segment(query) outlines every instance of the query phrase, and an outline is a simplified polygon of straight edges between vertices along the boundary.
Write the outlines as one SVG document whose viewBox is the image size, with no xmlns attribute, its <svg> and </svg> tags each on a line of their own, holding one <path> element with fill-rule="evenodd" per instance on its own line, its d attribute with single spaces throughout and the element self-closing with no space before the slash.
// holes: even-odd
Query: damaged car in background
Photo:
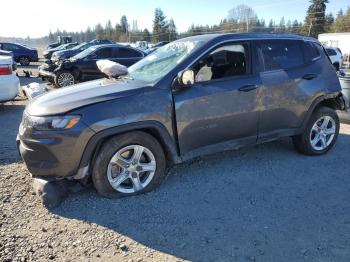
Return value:
<svg viewBox="0 0 350 262">
<path fill-rule="evenodd" d="M 72 48 L 78 45 L 78 43 L 76 42 L 72 43 L 63 44 L 57 47 L 50 49 L 44 51 L 43 53 L 43 57 L 47 60 L 51 60 L 51 57 L 54 52 L 62 50 L 67 50 Z"/>
<path fill-rule="evenodd" d="M 39 67 L 39 76 L 53 83 L 58 87 L 72 85 L 76 83 L 105 77 L 105 75 L 97 68 L 96 61 L 103 59 L 107 59 L 128 67 L 132 65 L 143 58 L 146 54 L 141 51 L 133 48 L 115 44 L 103 44 L 93 46 L 70 58 L 65 60 L 61 60 L 56 63 L 46 63 Z"/>
<path fill-rule="evenodd" d="M 18 133 L 17 144 L 22 157 L 32 177 L 50 180 L 66 178 L 86 181 L 91 178 L 98 193 L 106 197 L 130 196 L 151 191 L 161 184 L 165 177 L 167 167 L 203 155 L 271 141 L 284 137 L 290 137 L 297 151 L 303 154 L 317 156 L 325 154 L 335 145 L 339 132 L 339 120 L 336 110 L 346 110 L 348 106 L 343 97 L 336 72 L 320 43 L 314 38 L 285 34 L 271 34 L 242 33 L 236 34 L 215 34 L 195 36 L 178 40 L 160 48 L 127 69 L 126 75 L 92 81 L 52 91 L 33 100 L 25 109 Z M 102 47 L 93 47 L 56 70 L 57 77 L 67 72 L 69 83 L 74 83 L 77 76 L 71 64 L 80 59 L 95 59 Z M 114 51 L 103 51 L 104 58 L 108 58 L 113 52 L 118 52 L 118 46 L 113 46 Z M 88 66 L 83 74 L 89 75 Z"/>
<path fill-rule="evenodd" d="M 95 45 L 108 44 L 114 44 L 112 41 L 108 40 L 93 40 L 87 43 L 85 42 L 78 45 L 70 49 L 64 50 L 55 51 L 52 55 L 51 58 L 51 62 L 54 63 L 59 62 L 57 61 L 67 59 L 81 52 L 90 47 Z"/>
</svg>

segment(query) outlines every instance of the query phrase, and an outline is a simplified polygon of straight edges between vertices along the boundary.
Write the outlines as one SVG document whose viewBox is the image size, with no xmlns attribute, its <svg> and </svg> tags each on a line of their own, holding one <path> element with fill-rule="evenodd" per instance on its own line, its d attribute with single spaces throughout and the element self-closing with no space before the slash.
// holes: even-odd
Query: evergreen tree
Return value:
<svg viewBox="0 0 350 262">
<path fill-rule="evenodd" d="M 105 31 L 105 35 L 106 39 L 111 40 L 113 40 L 114 36 L 113 38 L 114 34 L 114 30 L 112 24 L 110 20 L 108 20 L 107 24 L 106 22 Z"/>
<path fill-rule="evenodd" d="M 151 40 L 151 35 L 148 29 L 144 29 L 142 33 L 142 40 L 145 41 L 150 42 Z"/>
<path fill-rule="evenodd" d="M 153 22 L 153 36 L 152 38 L 153 42 L 166 41 L 168 36 L 166 30 L 167 32 L 167 24 L 166 17 L 163 12 L 160 8 L 156 8 L 155 12 L 155 16 Z"/>
<path fill-rule="evenodd" d="M 167 27 L 168 35 L 168 40 L 169 42 L 172 41 L 176 40 L 177 36 L 177 32 L 175 24 L 173 19 L 171 18 L 168 23 Z"/>
<path fill-rule="evenodd" d="M 100 23 L 96 25 L 95 30 L 96 39 L 100 40 L 105 38 L 105 31 L 101 24 Z"/>
<path fill-rule="evenodd" d="M 318 35 L 325 32 L 326 19 L 325 15 L 326 9 L 326 5 L 328 2 L 328 0 L 310 0 L 310 5 L 307 11 L 307 16 L 306 16 L 302 33 L 312 36 L 316 38 L 318 37 Z"/>
</svg>

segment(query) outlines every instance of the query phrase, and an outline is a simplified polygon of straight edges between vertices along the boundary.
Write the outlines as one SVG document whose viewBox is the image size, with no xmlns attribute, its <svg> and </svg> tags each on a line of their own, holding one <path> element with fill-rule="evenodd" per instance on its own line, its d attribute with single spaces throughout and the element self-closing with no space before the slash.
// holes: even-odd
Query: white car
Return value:
<svg viewBox="0 0 350 262">
<path fill-rule="evenodd" d="M 343 62 L 343 57 L 340 49 L 339 48 L 325 47 L 326 51 L 332 63 L 336 69 L 338 72 Z"/>
<path fill-rule="evenodd" d="M 13 60 L 12 57 L 8 56 L 1 56 L 0 54 L 0 102 L 8 101 L 14 99 L 17 95 L 19 91 L 20 86 L 20 82 L 18 77 L 15 74 L 12 69 Z"/>
</svg>

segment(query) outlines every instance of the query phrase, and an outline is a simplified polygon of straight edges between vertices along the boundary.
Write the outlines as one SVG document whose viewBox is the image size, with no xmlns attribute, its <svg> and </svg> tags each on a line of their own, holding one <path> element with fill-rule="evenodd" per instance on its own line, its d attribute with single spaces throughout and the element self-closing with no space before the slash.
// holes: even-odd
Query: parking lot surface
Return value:
<svg viewBox="0 0 350 262">
<path fill-rule="evenodd" d="M 32 191 L 30 178 L 23 163 L 18 156 L 15 141 L 17 130 L 26 101 L 16 101 L 0 105 L 0 207 L 0 258 L 4 261 L 44 261 L 48 260 L 61 261 L 180 261 L 184 260 L 199 261 L 350 261 L 350 176 L 349 167 L 350 145 L 350 126 L 342 124 L 337 144 L 327 155 L 316 157 L 306 157 L 295 152 L 290 140 L 286 139 L 258 146 L 212 155 L 179 165 L 171 169 L 165 182 L 156 191 L 143 195 L 119 199 L 106 199 L 98 196 L 92 187 L 70 195 L 60 207 L 46 211 Z"/>
</svg>

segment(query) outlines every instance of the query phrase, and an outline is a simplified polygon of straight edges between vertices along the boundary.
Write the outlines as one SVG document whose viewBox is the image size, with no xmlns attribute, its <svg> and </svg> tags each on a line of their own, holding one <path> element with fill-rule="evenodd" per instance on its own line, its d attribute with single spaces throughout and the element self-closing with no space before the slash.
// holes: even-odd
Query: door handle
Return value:
<svg viewBox="0 0 350 262">
<path fill-rule="evenodd" d="M 238 89 L 238 90 L 242 92 L 248 92 L 256 89 L 259 87 L 256 85 L 245 85 L 243 86 Z"/>
<path fill-rule="evenodd" d="M 317 77 L 317 75 L 315 74 L 305 74 L 302 78 L 306 80 L 311 80 Z"/>
</svg>

